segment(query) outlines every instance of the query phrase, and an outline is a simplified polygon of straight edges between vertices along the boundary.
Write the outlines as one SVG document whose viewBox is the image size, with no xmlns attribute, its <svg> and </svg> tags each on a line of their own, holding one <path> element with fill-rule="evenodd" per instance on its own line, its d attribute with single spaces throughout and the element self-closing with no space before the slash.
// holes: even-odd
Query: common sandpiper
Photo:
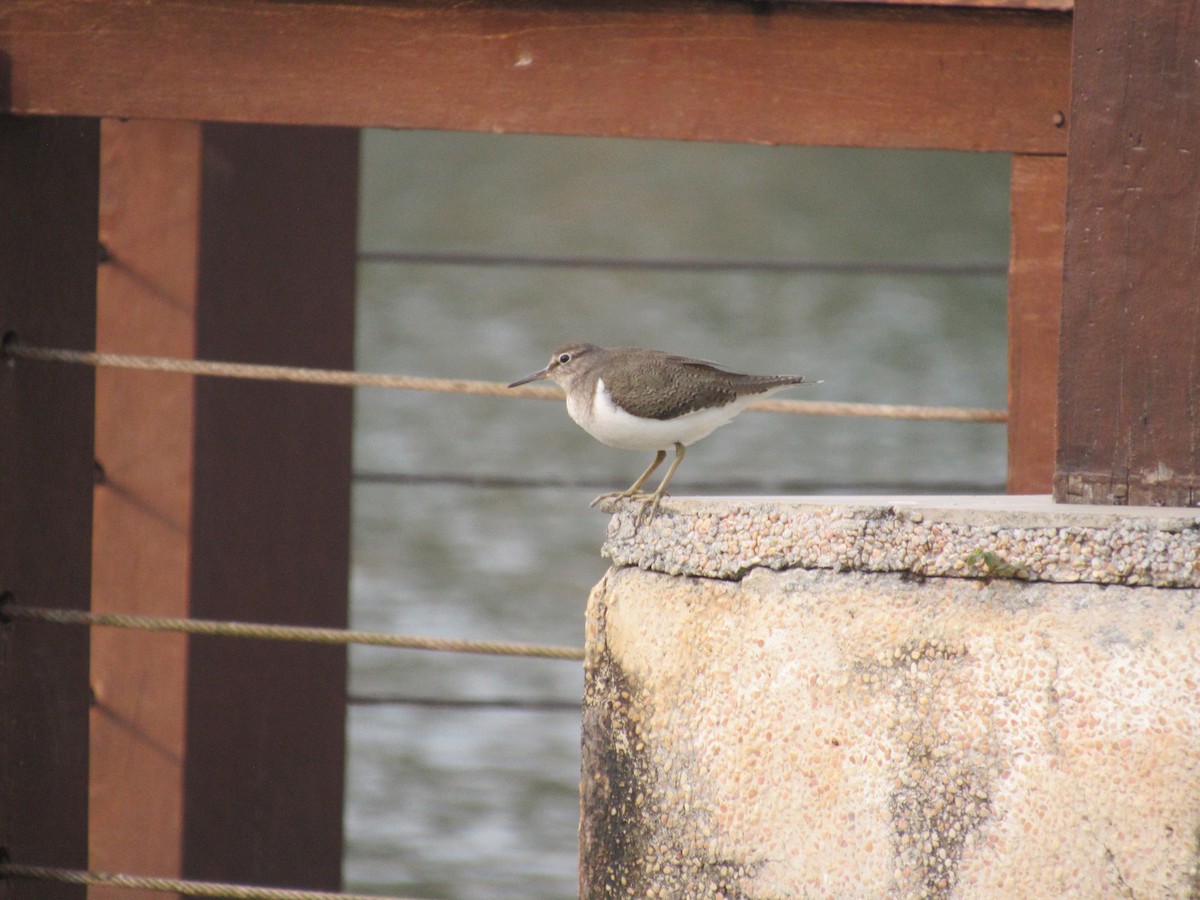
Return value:
<svg viewBox="0 0 1200 900">
<path fill-rule="evenodd" d="M 572 419 L 601 443 L 620 449 L 657 451 L 654 461 L 627 490 L 602 494 L 591 502 L 593 506 L 605 500 L 631 498 L 642 500 L 635 524 L 652 521 L 668 485 L 685 455 L 685 448 L 730 421 L 754 402 L 785 388 L 814 382 L 792 375 L 750 375 L 731 372 L 715 364 L 651 349 L 630 347 L 606 348 L 578 341 L 558 347 L 545 368 L 510 383 L 509 388 L 548 378 L 565 390 L 567 410 Z M 661 465 L 672 446 L 676 455 L 657 489 L 652 493 L 641 490 L 652 473 Z"/>
</svg>

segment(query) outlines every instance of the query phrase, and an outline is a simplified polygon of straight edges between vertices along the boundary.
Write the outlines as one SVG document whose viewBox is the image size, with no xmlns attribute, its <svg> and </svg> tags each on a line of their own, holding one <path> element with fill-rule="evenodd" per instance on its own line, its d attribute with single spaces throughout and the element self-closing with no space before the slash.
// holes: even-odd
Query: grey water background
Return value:
<svg viewBox="0 0 1200 900">
<path fill-rule="evenodd" d="M 363 148 L 360 249 L 576 256 L 1004 264 L 1007 256 L 1009 158 L 1002 155 L 792 148 L 624 140 L 367 131 Z M 652 346 L 723 363 L 740 371 L 801 373 L 825 382 L 781 395 L 803 399 L 997 407 L 1005 406 L 1005 278 L 550 269 L 361 262 L 356 362 L 360 370 L 506 381 L 542 367 L 555 346 L 568 340 Z M 594 480 L 621 490 L 640 473 L 649 456 L 600 446 L 570 421 L 561 403 L 363 389 L 356 395 L 355 470 L 435 477 L 430 483 L 355 482 L 353 519 L 352 626 L 409 634 L 582 645 L 586 594 L 607 568 L 600 552 L 608 517 L 588 507 L 596 488 L 487 488 L 438 482 L 438 477 L 471 475 Z M 347 890 L 428 898 L 562 898 L 575 896 L 579 714 L 387 704 L 352 707 L 349 722 L 345 874 Z M 800 486 L 819 491 L 1001 490 L 1006 462 L 1003 426 L 747 414 L 691 449 L 672 486 L 677 496 L 736 480 L 763 494 Z M 354 648 L 350 694 L 579 701 L 583 674 L 577 663 Z"/>
</svg>

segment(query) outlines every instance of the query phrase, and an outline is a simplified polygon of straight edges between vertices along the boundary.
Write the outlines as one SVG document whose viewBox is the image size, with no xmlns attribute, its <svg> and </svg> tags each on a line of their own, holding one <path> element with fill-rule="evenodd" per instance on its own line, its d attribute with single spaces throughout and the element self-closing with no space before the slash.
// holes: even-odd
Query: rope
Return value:
<svg viewBox="0 0 1200 900">
<path fill-rule="evenodd" d="M 406 900 L 402 898 L 295 889 L 275 888 L 135 875 L 0 862 L 0 880 L 11 878 L 31 879 L 81 885 L 117 887 L 151 891 L 172 892 L 188 896 L 228 898 L 235 900 Z"/>
<path fill-rule="evenodd" d="M 19 358 L 80 364 L 103 367 L 258 380 L 270 380 L 341 386 L 361 386 L 422 391 L 497 396 L 517 396 L 561 400 L 563 396 L 557 389 L 537 386 L 525 386 L 509 389 L 502 383 L 460 379 L 447 379 L 285 366 L 208 361 L 162 357 L 129 355 L 64 349 L 29 347 L 14 343 L 6 347 L 8 355 Z"/>
<path fill-rule="evenodd" d="M 1008 418 L 1007 410 L 996 409 L 907 405 L 785 400 L 781 399 L 767 399 L 755 402 L 748 409 L 760 412 L 852 417 L 867 417 L 929 421 L 947 421 L 989 423 L 1006 423 Z"/>
<path fill-rule="evenodd" d="M 372 387 L 446 393 L 562 400 L 564 395 L 556 388 L 528 385 L 510 389 L 502 382 L 395 375 L 271 365 L 209 361 L 24 346 L 11 339 L 5 343 L 4 354 L 13 358 L 81 364 L 102 367 L 165 372 L 190 375 L 295 382 L 341 386 Z M 795 414 L 992 423 L 1007 422 L 1007 411 L 996 409 L 766 399 L 747 407 L 753 411 Z"/>
<path fill-rule="evenodd" d="M 583 660 L 583 648 L 519 643 L 432 638 L 384 634 L 373 632 L 301 626 L 289 626 L 195 619 L 90 612 L 70 609 L 31 607 L 5 604 L 0 610 L 0 615 L 8 618 L 40 621 L 58 624 L 74 624 L 214 636 L 224 636 L 305 642 L 336 645 L 357 644 L 407 649 L 567 660 Z"/>
</svg>

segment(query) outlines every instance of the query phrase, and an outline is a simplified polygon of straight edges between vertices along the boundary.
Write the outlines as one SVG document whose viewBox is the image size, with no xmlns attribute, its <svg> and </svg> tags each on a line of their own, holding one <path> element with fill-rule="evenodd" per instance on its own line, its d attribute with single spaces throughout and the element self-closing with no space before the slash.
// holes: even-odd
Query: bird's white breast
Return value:
<svg viewBox="0 0 1200 900">
<path fill-rule="evenodd" d="M 764 394 L 742 397 L 721 407 L 695 411 L 668 420 L 644 419 L 631 415 L 614 403 L 602 379 L 598 379 L 593 397 L 569 395 L 567 403 L 568 411 L 572 419 L 602 443 L 619 449 L 640 450 L 671 449 L 677 442 L 687 446 L 699 440 L 730 421 L 756 399 L 760 399 Z"/>
</svg>

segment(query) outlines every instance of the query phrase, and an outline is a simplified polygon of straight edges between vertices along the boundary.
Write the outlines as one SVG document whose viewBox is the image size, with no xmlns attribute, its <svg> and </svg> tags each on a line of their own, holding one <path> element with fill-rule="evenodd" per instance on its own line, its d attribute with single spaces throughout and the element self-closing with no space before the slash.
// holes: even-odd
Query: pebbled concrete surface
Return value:
<svg viewBox="0 0 1200 900">
<path fill-rule="evenodd" d="M 615 565 L 592 592 L 588 607 L 581 827 L 582 897 L 1200 897 L 1200 514 L 1179 511 L 1055 507 L 1039 498 L 849 498 L 808 500 L 671 500 L 655 522 L 633 533 L 632 506 L 617 511 L 606 547 Z"/>
<path fill-rule="evenodd" d="M 814 497 L 785 499 L 705 498 L 666 498 L 651 524 L 635 528 L 636 503 L 616 504 L 603 552 L 617 566 L 632 565 L 656 572 L 734 579 L 757 566 L 780 570 L 796 567 L 959 577 L 1014 577 L 1034 581 L 1200 588 L 1200 510 L 1123 507 L 1055 506 L 1048 497 L 867 497 L 845 498 Z"/>
</svg>

